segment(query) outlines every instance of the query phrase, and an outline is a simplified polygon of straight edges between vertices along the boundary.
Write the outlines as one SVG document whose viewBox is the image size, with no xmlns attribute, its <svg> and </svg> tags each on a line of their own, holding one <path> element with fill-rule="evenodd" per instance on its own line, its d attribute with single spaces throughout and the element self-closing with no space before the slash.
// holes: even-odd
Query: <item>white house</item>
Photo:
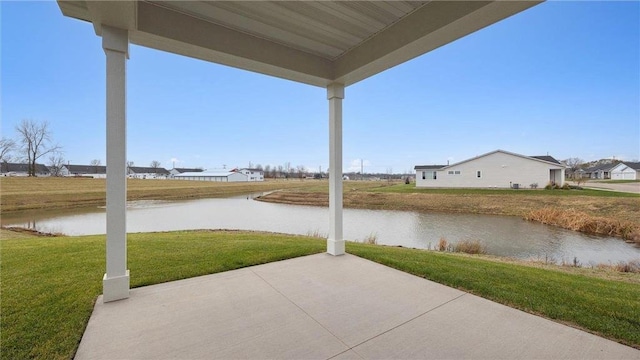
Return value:
<svg viewBox="0 0 640 360">
<path fill-rule="evenodd" d="M 264 174 L 263 170 L 259 169 L 246 168 L 242 168 L 242 169 L 237 170 L 233 170 L 231 171 L 236 171 L 246 175 L 247 177 L 247 181 L 264 181 Z"/>
<path fill-rule="evenodd" d="M 199 168 L 174 168 L 170 170 L 169 170 L 171 178 L 172 177 L 175 175 L 184 173 L 189 172 L 200 172 L 204 171 L 203 169 Z"/>
<path fill-rule="evenodd" d="M 3 176 L 11 176 L 24 177 L 28 176 L 28 164 L 2 162 L 0 165 L 0 174 Z M 38 177 L 45 177 L 50 176 L 50 172 L 48 168 L 44 165 L 40 164 L 36 164 L 35 175 Z"/>
<path fill-rule="evenodd" d="M 170 172 L 164 168 L 158 167 L 159 168 L 147 167 L 140 167 L 130 166 L 127 170 L 128 176 L 132 178 L 143 179 L 164 179 L 169 178 Z"/>
<path fill-rule="evenodd" d="M 593 167 L 586 169 L 584 173 L 585 176 L 592 179 L 611 179 L 611 172 L 614 167 L 616 167 L 617 163 L 610 162 L 612 163 L 606 163 L 597 165 Z"/>
<path fill-rule="evenodd" d="M 247 175 L 240 172 L 228 171 L 205 171 L 203 172 L 187 172 L 174 175 L 173 178 L 177 180 L 190 180 L 203 181 L 226 182 L 245 182 L 249 181 Z"/>
<path fill-rule="evenodd" d="M 62 166 L 60 170 L 60 175 L 67 177 L 83 177 L 102 178 L 106 178 L 106 166 L 100 165 L 74 165 L 68 164 Z"/>
<path fill-rule="evenodd" d="M 564 185 L 564 178 L 565 166 L 550 156 L 526 156 L 501 150 L 497 150 L 467 160 L 450 165 L 432 165 L 416 166 L 416 187 L 467 188 L 519 188 L 535 186 L 543 187 L 550 183 L 554 183 L 560 186 Z"/>
<path fill-rule="evenodd" d="M 610 171 L 611 179 L 616 180 L 640 180 L 640 162 L 622 162 L 613 167 Z"/>
</svg>

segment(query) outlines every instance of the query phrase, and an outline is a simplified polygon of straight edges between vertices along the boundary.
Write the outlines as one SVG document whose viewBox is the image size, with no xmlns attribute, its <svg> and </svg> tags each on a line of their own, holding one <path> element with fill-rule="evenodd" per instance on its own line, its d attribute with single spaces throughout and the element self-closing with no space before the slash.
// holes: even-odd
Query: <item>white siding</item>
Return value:
<svg viewBox="0 0 640 360">
<path fill-rule="evenodd" d="M 638 172 L 624 164 L 625 163 L 620 163 L 614 167 L 611 171 L 611 179 L 616 180 L 638 180 Z"/>
<path fill-rule="evenodd" d="M 562 186 L 564 181 L 564 168 L 559 165 L 553 165 L 549 163 L 498 151 L 464 162 L 445 167 L 437 172 L 437 179 L 428 179 L 422 180 L 422 173 L 418 174 L 416 187 L 443 187 L 466 188 L 509 188 L 516 184 L 521 188 L 529 188 L 531 184 L 537 183 L 539 188 L 543 188 L 552 180 Z"/>
<path fill-rule="evenodd" d="M 198 172 L 191 172 L 189 173 L 176 174 L 173 178 L 177 180 L 187 180 L 202 181 L 225 182 L 244 182 L 248 181 L 247 175 L 237 172 L 218 173 Z"/>
<path fill-rule="evenodd" d="M 441 174 L 437 173 L 437 169 L 417 169 L 416 172 L 416 187 L 428 187 L 439 186 L 437 185 L 431 185 L 436 182 L 437 178 L 433 180 L 433 173 L 436 172 L 436 177 L 441 176 Z"/>
</svg>

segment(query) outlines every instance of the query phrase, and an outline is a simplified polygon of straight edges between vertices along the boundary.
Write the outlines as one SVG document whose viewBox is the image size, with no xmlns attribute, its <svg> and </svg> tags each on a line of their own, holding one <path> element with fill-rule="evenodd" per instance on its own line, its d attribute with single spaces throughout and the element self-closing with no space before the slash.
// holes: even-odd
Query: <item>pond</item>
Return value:
<svg viewBox="0 0 640 360">
<path fill-rule="evenodd" d="M 378 244 L 420 248 L 434 248 L 442 237 L 453 243 L 463 240 L 478 240 L 485 245 L 489 254 L 525 259 L 532 258 L 559 262 L 563 261 L 571 263 L 576 259 L 583 265 L 590 265 L 640 259 L 640 248 L 616 238 L 592 236 L 528 221 L 515 217 L 486 215 L 422 213 L 418 212 L 344 209 L 344 236 L 347 240 L 362 241 L 371 236 L 375 237 Z M 195 200 L 187 201 L 138 201 L 129 203 L 127 211 L 127 232 L 144 232 L 201 229 L 232 229 L 266 231 L 305 235 L 316 234 L 323 236 L 328 235 L 328 208 L 267 203 L 253 200 L 251 196 Z M 82 209 L 41 211 L 2 215 L 2 226 L 18 226 L 42 231 L 74 235 L 104 234 L 106 230 L 105 208 L 92 207 Z"/>
</svg>

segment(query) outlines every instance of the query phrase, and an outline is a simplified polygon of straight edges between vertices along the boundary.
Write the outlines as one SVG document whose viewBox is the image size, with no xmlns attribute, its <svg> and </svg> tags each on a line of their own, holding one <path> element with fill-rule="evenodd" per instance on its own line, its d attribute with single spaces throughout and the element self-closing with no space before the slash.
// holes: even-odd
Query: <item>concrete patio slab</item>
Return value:
<svg viewBox="0 0 640 360">
<path fill-rule="evenodd" d="M 258 266 L 135 289 L 129 299 L 104 304 L 99 297 L 75 359 L 243 359 L 264 358 L 311 359 L 470 358 L 521 359 L 525 358 L 548 359 L 566 358 L 587 359 L 640 359 L 638 350 L 450 288 L 350 255 L 334 257 L 325 253 Z"/>
</svg>

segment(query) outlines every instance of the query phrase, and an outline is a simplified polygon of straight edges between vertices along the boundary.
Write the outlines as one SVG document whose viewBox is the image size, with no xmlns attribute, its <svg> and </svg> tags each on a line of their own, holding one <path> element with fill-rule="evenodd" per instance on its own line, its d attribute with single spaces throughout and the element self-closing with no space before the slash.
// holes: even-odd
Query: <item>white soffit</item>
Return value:
<svg viewBox="0 0 640 360">
<path fill-rule="evenodd" d="M 541 1 L 207 1 L 73 1 L 57 0 L 64 15 L 93 23 L 96 33 L 101 34 L 101 24 L 128 29 L 131 43 L 318 86 L 325 86 L 333 81 L 350 85 L 457 39 L 535 5 Z"/>
</svg>

